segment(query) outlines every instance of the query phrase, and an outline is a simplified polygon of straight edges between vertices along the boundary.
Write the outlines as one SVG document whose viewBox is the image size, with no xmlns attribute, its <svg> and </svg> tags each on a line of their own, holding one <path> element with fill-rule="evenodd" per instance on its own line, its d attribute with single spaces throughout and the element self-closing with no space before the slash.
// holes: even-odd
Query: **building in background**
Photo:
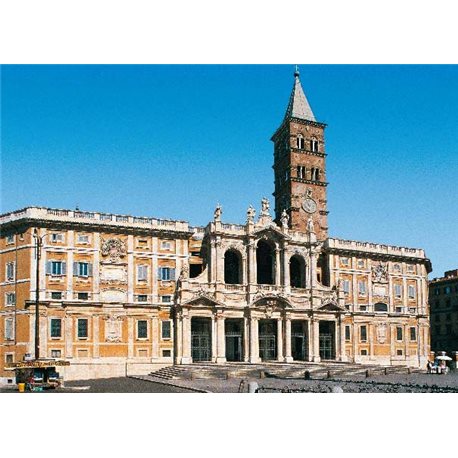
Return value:
<svg viewBox="0 0 458 458">
<path fill-rule="evenodd" d="M 31 207 L 1 215 L 0 307 L 0 359 L 6 364 L 21 360 L 27 354 L 33 354 L 34 343 L 35 258 L 33 233 L 36 229 L 44 241 L 40 263 L 40 339 L 42 356 L 68 360 L 72 365 L 64 368 L 66 379 L 117 376 L 127 372 L 142 374 L 169 364 L 245 362 L 335 361 L 392 365 L 425 366 L 430 350 L 427 275 L 432 267 L 423 250 L 328 237 L 325 125 L 317 121 L 306 98 L 296 71 L 290 100 L 283 120 L 274 134 L 275 216 L 271 215 L 270 202 L 263 197 L 259 211 L 249 206 L 244 225 L 223 223 L 221 206 L 215 209 L 213 220 L 205 227 L 190 227 L 187 222 L 79 211 Z M 2 364 L 0 377 L 8 378 Z"/>
<path fill-rule="evenodd" d="M 443 277 L 432 279 L 429 284 L 429 297 L 431 325 L 431 350 L 436 353 L 441 352 L 446 352 L 450 354 L 458 351 L 458 269 L 445 272 Z"/>
</svg>

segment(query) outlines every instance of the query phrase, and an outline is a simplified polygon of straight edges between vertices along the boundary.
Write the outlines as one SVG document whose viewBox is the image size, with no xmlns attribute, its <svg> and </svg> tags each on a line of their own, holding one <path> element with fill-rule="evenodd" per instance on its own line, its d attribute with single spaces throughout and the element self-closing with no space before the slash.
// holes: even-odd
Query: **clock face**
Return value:
<svg viewBox="0 0 458 458">
<path fill-rule="evenodd" d="M 317 204 L 316 203 L 313 199 L 309 198 L 307 198 L 303 201 L 302 208 L 308 213 L 313 213 L 315 212 L 317 208 Z"/>
</svg>

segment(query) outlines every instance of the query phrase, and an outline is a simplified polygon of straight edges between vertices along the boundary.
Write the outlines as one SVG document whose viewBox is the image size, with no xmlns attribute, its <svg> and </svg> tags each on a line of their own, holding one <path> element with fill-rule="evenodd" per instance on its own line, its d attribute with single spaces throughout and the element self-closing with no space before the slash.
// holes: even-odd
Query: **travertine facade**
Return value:
<svg viewBox="0 0 458 458">
<path fill-rule="evenodd" d="M 36 228 L 43 242 L 39 281 L 40 301 L 40 356 L 67 359 L 72 364 L 64 369 L 66 378 L 86 378 L 148 372 L 163 365 L 198 362 L 323 361 L 328 360 L 424 366 L 430 351 L 427 274 L 432 268 L 423 250 L 336 239 L 328 237 L 327 214 L 324 124 L 317 122 L 307 101 L 296 71 L 293 91 L 284 120 L 274 135 L 275 217 L 271 213 L 268 199 L 262 199 L 260 210 L 248 207 L 244 225 L 222 223 L 222 207 L 216 207 L 213 220 L 205 227 L 192 228 L 185 222 L 87 212 L 31 207 L 1 216 L 0 309 L 0 359 L 6 363 L 21 360 L 25 354 L 34 354 L 34 305 L 36 289 L 36 262 L 33 233 Z M 1 366 L 0 376 L 5 380 L 9 375 Z"/>
</svg>

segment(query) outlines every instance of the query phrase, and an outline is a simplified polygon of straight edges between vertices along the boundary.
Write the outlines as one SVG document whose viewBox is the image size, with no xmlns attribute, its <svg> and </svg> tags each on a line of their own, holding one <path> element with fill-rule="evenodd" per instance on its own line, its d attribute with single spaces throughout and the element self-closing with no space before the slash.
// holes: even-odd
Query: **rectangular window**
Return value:
<svg viewBox="0 0 458 458">
<path fill-rule="evenodd" d="M 137 295 L 137 302 L 147 302 L 147 295 Z"/>
<path fill-rule="evenodd" d="M 362 280 L 358 281 L 358 287 L 359 295 L 365 296 L 367 292 L 366 281 Z"/>
<path fill-rule="evenodd" d="M 162 356 L 165 357 L 171 357 L 171 350 L 167 350 L 165 349 L 163 350 L 162 351 Z"/>
<path fill-rule="evenodd" d="M 6 298 L 5 303 L 6 301 L 6 306 L 12 306 L 16 304 L 16 297 L 15 293 L 6 293 Z"/>
<path fill-rule="evenodd" d="M 415 292 L 416 294 L 415 287 L 411 285 L 409 285 L 408 288 L 408 293 L 409 299 L 414 299 L 415 297 Z"/>
<path fill-rule="evenodd" d="M 9 354 L 5 354 L 5 362 L 6 364 L 10 364 L 14 363 L 14 354 L 10 353 Z"/>
<path fill-rule="evenodd" d="M 53 349 L 51 349 L 51 358 L 60 358 L 61 356 L 61 350 Z"/>
<path fill-rule="evenodd" d="M 77 263 L 78 267 L 78 272 L 77 270 L 78 276 L 88 277 L 88 263 L 86 262 L 79 262 Z"/>
<path fill-rule="evenodd" d="M 401 327 L 396 327 L 396 338 L 398 341 L 402 341 L 403 339 L 403 328 Z"/>
<path fill-rule="evenodd" d="M 6 318 L 5 321 L 5 340 L 9 341 L 14 340 L 14 322 L 13 318 Z"/>
<path fill-rule="evenodd" d="M 365 261 L 362 259 L 358 259 L 357 264 L 358 268 L 360 268 L 360 269 L 365 267 Z"/>
<path fill-rule="evenodd" d="M 345 266 L 349 266 L 349 258 L 345 257 L 342 257 L 341 260 L 341 265 Z"/>
<path fill-rule="evenodd" d="M 345 295 L 349 295 L 350 291 L 350 281 L 348 280 L 343 280 L 342 283 L 342 287 Z"/>
<path fill-rule="evenodd" d="M 60 261 L 48 261 L 46 265 L 46 274 L 56 276 L 66 275 L 66 262 Z"/>
<path fill-rule="evenodd" d="M 367 341 L 367 327 L 366 325 L 362 325 L 361 327 L 360 325 L 360 340 L 364 342 Z"/>
<path fill-rule="evenodd" d="M 55 242 L 54 243 L 58 242 L 62 242 L 63 240 L 63 234 L 59 233 L 52 233 L 51 236 L 51 242 Z"/>
<path fill-rule="evenodd" d="M 61 336 L 61 319 L 51 319 L 50 322 L 50 333 L 52 338 L 60 338 Z"/>
<path fill-rule="evenodd" d="M 161 296 L 161 302 L 164 303 L 170 303 L 171 301 L 171 296 L 169 295 L 163 295 L 165 296 Z"/>
<path fill-rule="evenodd" d="M 62 292 L 51 292 L 51 299 L 56 300 L 58 300 L 62 299 Z"/>
<path fill-rule="evenodd" d="M 141 320 L 137 321 L 137 338 L 140 339 L 146 339 L 147 337 L 147 321 L 145 320 Z"/>
<path fill-rule="evenodd" d="M 415 341 L 417 340 L 416 335 L 416 328 L 414 327 L 410 327 L 410 339 L 411 341 Z"/>
<path fill-rule="evenodd" d="M 6 244 L 13 244 L 14 242 L 14 235 L 7 235 L 6 238 Z"/>
<path fill-rule="evenodd" d="M 395 307 L 395 312 L 398 313 L 403 313 L 403 307 L 399 306 L 397 307 Z"/>
<path fill-rule="evenodd" d="M 78 338 L 83 339 L 88 338 L 88 319 L 78 319 L 77 326 L 78 334 Z"/>
<path fill-rule="evenodd" d="M 167 241 L 162 241 L 161 244 L 161 249 L 164 250 L 171 250 L 171 242 Z"/>
<path fill-rule="evenodd" d="M 79 292 L 77 298 L 78 296 L 78 300 L 82 300 L 87 301 L 89 298 L 89 294 L 86 292 Z"/>
<path fill-rule="evenodd" d="M 351 333 L 350 326 L 346 325 L 348 326 L 345 326 L 345 339 L 346 341 L 350 341 L 351 339 Z"/>
<path fill-rule="evenodd" d="M 15 262 L 10 262 L 6 263 L 6 281 L 14 281 L 15 279 Z"/>
<path fill-rule="evenodd" d="M 163 281 L 174 281 L 175 279 L 175 270 L 174 268 L 166 267 L 162 267 L 157 270 L 159 270 L 158 275 L 159 279 Z"/>
<path fill-rule="evenodd" d="M 397 356 L 402 356 L 403 354 L 403 350 L 401 349 L 397 349 L 397 354 L 396 352 Z"/>
<path fill-rule="evenodd" d="M 77 238 L 77 242 L 80 244 L 88 244 L 89 242 L 89 236 L 87 235 L 83 235 L 79 234 Z"/>
<path fill-rule="evenodd" d="M 137 268 L 137 280 L 140 281 L 145 281 L 147 280 L 148 270 L 148 266 L 146 265 L 138 265 Z"/>
<path fill-rule="evenodd" d="M 367 349 L 361 349 L 361 353 L 360 351 L 361 356 L 367 356 L 368 352 L 367 354 Z"/>
<path fill-rule="evenodd" d="M 416 266 L 409 264 L 407 266 L 407 272 L 411 273 L 415 272 L 415 267 Z"/>
<path fill-rule="evenodd" d="M 394 287 L 395 293 L 395 297 L 397 298 L 401 298 L 402 294 L 402 286 L 399 284 L 395 284 Z"/>
<path fill-rule="evenodd" d="M 171 337 L 171 320 L 161 321 L 161 331 L 162 339 L 170 339 Z"/>
<path fill-rule="evenodd" d="M 446 286 L 444 289 L 444 292 L 446 295 L 451 294 L 451 288 L 450 286 Z"/>
</svg>

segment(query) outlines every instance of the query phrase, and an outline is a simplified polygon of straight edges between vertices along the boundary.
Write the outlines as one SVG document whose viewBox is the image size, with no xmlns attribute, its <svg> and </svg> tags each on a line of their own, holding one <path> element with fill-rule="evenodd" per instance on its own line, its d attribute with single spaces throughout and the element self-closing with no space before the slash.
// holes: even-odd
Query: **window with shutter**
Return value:
<svg viewBox="0 0 458 458">
<path fill-rule="evenodd" d="M 170 320 L 166 320 L 161 322 L 162 335 L 162 339 L 170 339 L 171 337 L 171 324 Z"/>
<path fill-rule="evenodd" d="M 145 281 L 147 280 L 147 276 L 148 266 L 144 265 L 138 265 L 137 268 L 137 277 L 138 281 Z"/>
<path fill-rule="evenodd" d="M 14 340 L 14 322 L 12 318 L 9 318 L 5 319 L 5 340 Z"/>
<path fill-rule="evenodd" d="M 6 281 L 14 281 L 15 279 L 15 263 L 13 262 L 9 262 L 7 263 L 6 264 Z"/>
<path fill-rule="evenodd" d="M 51 319 L 50 322 L 50 333 L 52 338 L 60 338 L 61 336 L 61 319 Z"/>
<path fill-rule="evenodd" d="M 367 326 L 364 325 L 360 327 L 360 340 L 363 341 L 367 341 Z"/>
</svg>

